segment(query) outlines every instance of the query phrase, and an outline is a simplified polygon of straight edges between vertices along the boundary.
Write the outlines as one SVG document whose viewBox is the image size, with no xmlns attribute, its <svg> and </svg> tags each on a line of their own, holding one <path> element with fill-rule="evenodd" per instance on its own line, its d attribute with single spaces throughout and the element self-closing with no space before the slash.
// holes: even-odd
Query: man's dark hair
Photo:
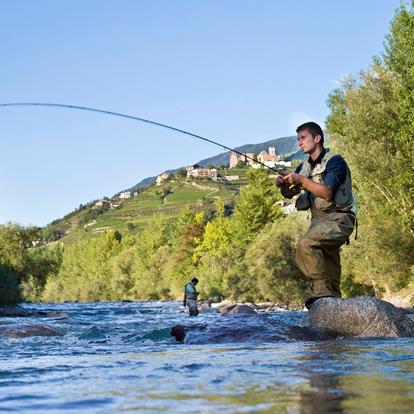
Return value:
<svg viewBox="0 0 414 414">
<path fill-rule="evenodd" d="M 196 278 L 193 278 L 191 281 L 191 282 L 196 284 L 197 283 L 200 281 Z"/>
<path fill-rule="evenodd" d="M 178 342 L 183 342 L 185 338 L 185 326 L 181 325 L 176 325 L 172 327 L 171 332 L 171 336 L 175 337 Z"/>
<path fill-rule="evenodd" d="M 320 135 L 321 139 L 320 143 L 323 148 L 324 142 L 324 136 L 321 126 L 314 122 L 307 122 L 297 127 L 296 132 L 298 133 L 301 131 L 307 130 L 312 136 L 315 139 L 316 135 Z"/>
</svg>

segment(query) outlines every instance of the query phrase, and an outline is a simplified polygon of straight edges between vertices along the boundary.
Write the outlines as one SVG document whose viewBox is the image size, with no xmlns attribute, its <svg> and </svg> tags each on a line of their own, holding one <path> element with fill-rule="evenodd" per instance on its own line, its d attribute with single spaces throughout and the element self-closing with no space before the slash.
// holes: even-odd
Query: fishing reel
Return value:
<svg viewBox="0 0 414 414">
<path fill-rule="evenodd" d="M 286 182 L 283 182 L 282 186 L 281 184 L 281 189 L 285 190 L 283 192 L 287 194 L 291 197 L 298 195 L 302 191 L 302 187 L 299 185 L 294 184 L 290 184 Z M 288 169 L 283 169 L 279 171 L 278 175 L 283 178 L 291 173 Z"/>
</svg>

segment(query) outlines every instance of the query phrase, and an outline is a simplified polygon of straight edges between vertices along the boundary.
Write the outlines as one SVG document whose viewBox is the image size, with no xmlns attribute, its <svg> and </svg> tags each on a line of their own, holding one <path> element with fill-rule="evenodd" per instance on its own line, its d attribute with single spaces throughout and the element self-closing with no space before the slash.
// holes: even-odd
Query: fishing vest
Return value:
<svg viewBox="0 0 414 414">
<path fill-rule="evenodd" d="M 195 288 L 191 282 L 185 285 L 185 292 L 187 299 L 197 299 L 196 289 Z"/>
<path fill-rule="evenodd" d="M 310 208 L 327 212 L 352 212 L 356 214 L 357 205 L 356 200 L 352 192 L 352 183 L 350 170 L 347 165 L 347 172 L 345 180 L 339 187 L 333 196 L 333 200 L 329 201 L 316 196 L 312 202 L 309 192 L 306 191 L 297 198 L 296 205 L 297 210 L 306 210 Z M 323 184 L 325 183 L 324 179 L 326 174 L 326 169 L 328 161 L 336 155 L 338 155 L 327 150 L 320 163 L 316 164 L 313 169 L 307 159 L 305 159 L 299 172 L 299 174 L 311 179 L 312 181 Z"/>
</svg>

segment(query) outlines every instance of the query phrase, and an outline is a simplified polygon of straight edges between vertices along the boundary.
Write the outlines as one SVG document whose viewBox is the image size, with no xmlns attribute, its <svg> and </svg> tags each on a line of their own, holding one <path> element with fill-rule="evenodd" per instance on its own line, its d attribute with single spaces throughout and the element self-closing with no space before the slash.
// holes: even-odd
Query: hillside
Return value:
<svg viewBox="0 0 414 414">
<path fill-rule="evenodd" d="M 185 206 L 201 212 L 214 209 L 214 198 L 221 197 L 225 203 L 229 203 L 238 192 L 241 185 L 245 184 L 243 177 L 246 171 L 233 169 L 226 172 L 222 169 L 222 174 L 238 175 L 241 179 L 236 182 L 214 181 L 207 179 L 196 179 L 188 180 L 179 174 L 175 175 L 172 180 L 162 186 L 155 186 L 155 177 L 149 177 L 143 180 L 129 190 L 132 194 L 139 193 L 134 197 L 123 200 L 119 200 L 120 191 L 111 198 L 97 204 L 95 200 L 70 213 L 61 219 L 56 220 L 41 230 L 41 236 L 42 242 L 52 242 L 58 240 L 69 244 L 84 238 L 91 238 L 106 230 L 113 229 L 125 233 L 135 233 L 144 228 L 149 217 L 157 213 L 161 213 L 171 216 L 176 216 Z M 258 153 L 263 150 L 268 150 L 269 146 L 274 146 L 278 154 L 287 159 L 300 159 L 302 155 L 297 146 L 296 137 L 285 137 L 257 144 L 246 144 L 235 149 L 240 152 L 254 152 Z M 228 165 L 230 152 L 228 151 L 197 162 L 201 166 L 213 165 L 220 167 Z M 171 171 L 176 172 L 182 168 Z"/>
<path fill-rule="evenodd" d="M 217 182 L 206 179 L 188 180 L 178 177 L 160 186 L 153 185 L 141 191 L 134 197 L 120 201 L 114 199 L 101 206 L 91 203 L 79 210 L 69 214 L 61 220 L 57 220 L 42 230 L 44 238 L 51 237 L 49 240 L 57 239 L 68 245 L 81 239 L 94 237 L 104 231 L 112 229 L 125 233 L 135 233 L 145 228 L 148 219 L 155 214 L 160 213 L 173 217 L 178 215 L 184 207 L 188 207 L 195 211 L 208 211 L 214 209 L 214 202 L 216 197 L 221 198 L 225 203 L 229 203 L 238 192 L 240 185 L 245 184 L 245 180 L 241 179 L 237 183 Z"/>
</svg>

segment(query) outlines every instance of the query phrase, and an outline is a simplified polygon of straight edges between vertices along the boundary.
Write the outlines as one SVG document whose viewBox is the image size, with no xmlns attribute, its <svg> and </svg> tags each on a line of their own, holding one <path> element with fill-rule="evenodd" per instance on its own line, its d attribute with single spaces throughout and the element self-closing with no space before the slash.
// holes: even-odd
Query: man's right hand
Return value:
<svg viewBox="0 0 414 414">
<path fill-rule="evenodd" d="M 276 185 L 279 189 L 280 188 L 285 184 L 286 184 L 286 183 L 280 175 L 279 174 L 276 178 Z"/>
<path fill-rule="evenodd" d="M 276 178 L 276 186 L 281 189 L 281 194 L 285 197 L 290 199 L 291 198 L 297 195 L 301 192 L 301 188 L 300 185 L 297 185 L 289 183 L 289 177 L 293 175 L 291 172 L 290 174 L 287 170 L 283 170 L 285 171 L 280 172 L 278 176 Z"/>
</svg>

